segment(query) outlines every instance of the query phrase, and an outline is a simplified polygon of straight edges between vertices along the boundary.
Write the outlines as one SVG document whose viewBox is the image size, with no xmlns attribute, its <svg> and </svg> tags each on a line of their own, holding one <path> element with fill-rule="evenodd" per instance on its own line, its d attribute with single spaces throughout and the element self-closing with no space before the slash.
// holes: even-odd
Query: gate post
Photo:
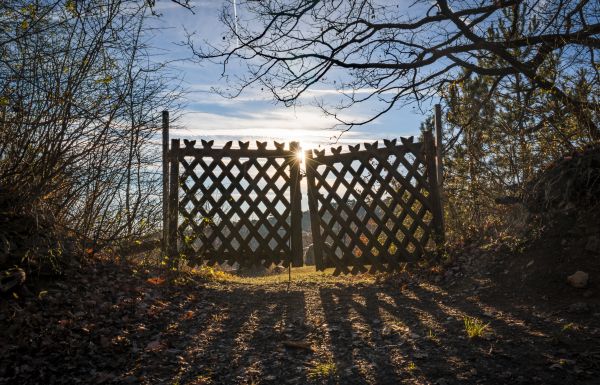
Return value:
<svg viewBox="0 0 600 385">
<path fill-rule="evenodd" d="M 291 260 L 292 267 L 299 267 L 303 266 L 302 230 L 302 226 L 301 221 L 302 217 L 301 206 L 301 197 L 300 184 L 301 180 L 300 175 L 300 164 L 299 153 L 300 149 L 299 142 L 290 142 L 290 150 L 292 153 L 293 158 L 290 164 L 291 200 L 291 249 L 292 253 Z"/>
<path fill-rule="evenodd" d="M 163 256 L 167 254 L 168 236 L 168 214 L 169 186 L 169 131 L 169 112 L 165 110 L 162 113 L 162 180 L 163 184 L 162 189 L 162 214 L 163 218 L 162 229 L 161 250 Z"/>
<path fill-rule="evenodd" d="M 445 241 L 444 224 L 443 212 L 439 187 L 437 178 L 436 149 L 434 142 L 433 133 L 429 130 L 423 132 L 425 151 L 425 156 L 428 179 L 430 189 L 429 192 L 429 197 L 432 208 L 432 222 L 434 229 L 434 239 L 437 247 L 442 248 Z"/>
<path fill-rule="evenodd" d="M 169 221 L 168 226 L 168 255 L 170 259 L 171 267 L 178 267 L 176 264 L 178 260 L 178 242 L 177 238 L 178 224 L 179 183 L 179 173 L 180 139 L 171 139 L 171 149 L 169 158 L 170 162 L 169 189 L 168 217 Z"/>
</svg>

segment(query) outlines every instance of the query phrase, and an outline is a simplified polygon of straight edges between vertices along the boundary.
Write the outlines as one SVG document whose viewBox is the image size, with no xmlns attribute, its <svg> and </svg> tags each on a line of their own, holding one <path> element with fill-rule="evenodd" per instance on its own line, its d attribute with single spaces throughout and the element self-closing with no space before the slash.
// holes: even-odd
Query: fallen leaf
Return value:
<svg viewBox="0 0 600 385">
<path fill-rule="evenodd" d="M 165 281 L 165 279 L 161 277 L 151 277 L 153 278 L 148 278 L 147 281 L 148 283 L 156 285 L 160 285 L 164 283 Z"/>
<path fill-rule="evenodd" d="M 188 320 L 194 317 L 195 313 L 194 311 L 190 310 L 188 310 L 182 317 L 183 320 Z"/>
</svg>

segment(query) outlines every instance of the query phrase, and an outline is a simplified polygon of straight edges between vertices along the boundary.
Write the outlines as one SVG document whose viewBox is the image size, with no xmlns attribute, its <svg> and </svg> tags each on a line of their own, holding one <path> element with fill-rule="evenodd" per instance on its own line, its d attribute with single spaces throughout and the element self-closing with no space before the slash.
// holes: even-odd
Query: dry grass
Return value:
<svg viewBox="0 0 600 385">
<path fill-rule="evenodd" d="M 191 270 L 192 275 L 205 280 L 220 282 L 232 282 L 253 285 L 263 285 L 285 283 L 289 282 L 289 273 L 287 270 L 278 274 L 274 274 L 251 276 L 241 276 L 209 267 L 205 266 Z M 333 276 L 334 268 L 327 269 L 323 272 L 316 271 L 315 266 L 306 266 L 291 269 L 291 278 L 294 283 L 304 282 L 317 283 L 355 283 L 360 282 L 367 283 L 371 283 L 375 281 L 375 277 L 371 275 L 367 274 L 356 276 Z"/>
</svg>

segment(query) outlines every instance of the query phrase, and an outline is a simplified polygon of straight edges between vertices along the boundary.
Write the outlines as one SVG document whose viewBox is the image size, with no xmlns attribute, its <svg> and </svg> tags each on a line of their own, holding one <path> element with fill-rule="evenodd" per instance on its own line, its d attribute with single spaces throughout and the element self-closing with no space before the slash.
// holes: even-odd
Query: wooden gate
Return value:
<svg viewBox="0 0 600 385">
<path fill-rule="evenodd" d="M 267 142 L 256 142 L 256 148 L 250 148 L 249 142 L 239 142 L 235 149 L 230 141 L 221 149 L 212 148 L 213 143 L 202 140 L 201 147 L 195 147 L 195 141 L 184 140 L 185 146 L 181 148 L 179 139 L 173 139 L 167 153 L 170 166 L 168 210 L 168 249 L 171 256 L 185 255 L 186 260 L 193 265 L 201 263 L 216 264 L 265 265 L 278 264 L 298 266 L 302 264 L 300 187 L 300 177 L 298 157 L 298 143 L 292 142 L 287 150 L 283 143 L 274 142 L 274 148 L 267 148 Z"/>
<path fill-rule="evenodd" d="M 168 112 L 163 117 L 163 194 L 164 198 L 163 248 L 175 260 L 182 255 L 193 265 L 202 263 L 215 264 L 265 265 L 277 264 L 302 266 L 302 240 L 299 144 L 293 141 L 286 150 L 285 144 L 275 142 L 271 149 L 266 142 L 256 142 L 256 148 L 250 148 L 249 142 L 239 142 L 235 149 L 230 141 L 222 148 L 213 148 L 213 142 L 203 141 L 197 148 L 194 141 L 184 140 L 184 148 L 178 139 L 168 140 Z M 346 152 L 340 147 L 318 151 L 305 151 L 308 197 L 315 262 L 318 270 L 334 266 L 336 275 L 398 270 L 402 263 L 417 260 L 427 248 L 444 241 L 443 218 L 437 175 L 441 172 L 441 163 L 436 163 L 436 149 L 432 132 L 427 131 L 423 143 L 413 143 L 413 138 L 402 138 L 400 145 L 395 140 L 352 146 Z"/>
<path fill-rule="evenodd" d="M 418 260 L 431 240 L 443 242 L 442 211 L 438 186 L 434 144 L 431 132 L 425 132 L 424 143 L 413 143 L 413 138 L 401 139 L 402 143 L 397 145 L 396 140 L 387 141 L 380 147 L 378 143 L 350 146 L 345 153 L 341 147 L 331 148 L 329 152 L 310 150 L 306 152 L 306 171 L 308 182 L 308 194 L 315 261 L 318 270 L 323 270 L 327 267 L 335 267 L 334 275 L 341 274 L 398 270 L 401 263 Z"/>
</svg>

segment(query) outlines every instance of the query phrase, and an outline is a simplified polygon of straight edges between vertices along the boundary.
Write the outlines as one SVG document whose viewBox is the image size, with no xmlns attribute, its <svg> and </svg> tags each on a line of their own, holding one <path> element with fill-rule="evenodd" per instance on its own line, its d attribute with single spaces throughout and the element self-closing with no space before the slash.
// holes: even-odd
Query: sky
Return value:
<svg viewBox="0 0 600 385">
<path fill-rule="evenodd" d="M 313 90 L 302 97 L 301 106 L 289 108 L 274 103 L 270 94 L 256 90 L 249 90 L 235 99 L 228 99 L 211 92 L 211 88 L 226 85 L 221 77 L 222 67 L 208 63 L 197 63 L 187 60 L 192 57 L 190 49 L 180 44 L 186 40 L 186 31 L 194 33 L 195 42 L 200 44 L 203 40 L 214 41 L 222 38 L 223 27 L 218 18 L 223 1 L 192 0 L 194 13 L 166 0 L 158 0 L 156 9 L 162 16 L 150 23 L 154 29 L 148 43 L 153 47 L 159 60 L 174 61 L 171 66 L 176 76 L 180 78 L 184 94 L 184 108 L 182 116 L 173 126 L 171 137 L 214 140 L 216 146 L 230 140 L 299 141 L 303 149 L 323 147 L 334 143 L 347 144 L 416 135 L 426 113 L 415 107 L 407 107 L 393 110 L 368 125 L 356 127 L 340 136 L 340 129 L 332 118 L 327 117 L 313 104 L 316 97 L 328 100 L 332 95 L 330 90 Z M 362 105 L 352 112 L 352 118 L 363 119 L 371 116 L 375 111 L 376 105 Z"/>
</svg>

